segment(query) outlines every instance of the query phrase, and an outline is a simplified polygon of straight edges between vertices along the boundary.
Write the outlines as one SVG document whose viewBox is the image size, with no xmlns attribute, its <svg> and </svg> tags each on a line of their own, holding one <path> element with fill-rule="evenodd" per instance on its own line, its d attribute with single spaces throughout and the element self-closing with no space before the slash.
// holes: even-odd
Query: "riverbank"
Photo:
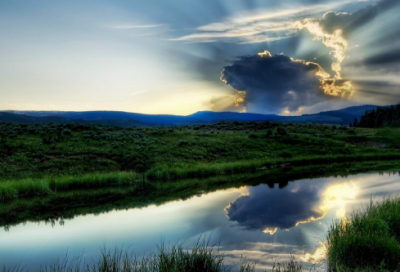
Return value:
<svg viewBox="0 0 400 272">
<path fill-rule="evenodd" d="M 335 272 L 360 271 L 379 271 L 383 272 L 388 271 L 400 271 L 400 198 L 387 198 L 378 202 L 371 201 L 370 205 L 363 210 L 353 214 L 349 220 L 345 220 L 335 223 L 331 228 L 328 235 L 328 263 L 329 271 Z"/>
<path fill-rule="evenodd" d="M 94 183 L 89 179 L 89 187 L 74 188 L 62 187 L 54 191 L 49 187 L 44 195 L 17 198 L 4 200 L 0 206 L 0 226 L 9 228 L 18 223 L 31 221 L 36 222 L 44 221 L 55 222 L 59 220 L 70 219 L 80 215 L 104 213 L 115 210 L 124 210 L 128 208 L 138 208 L 148 206 L 152 204 L 160 205 L 171 201 L 187 199 L 198 195 L 210 193 L 215 191 L 244 186 L 256 186 L 260 184 L 267 184 L 271 187 L 275 186 L 284 187 L 291 181 L 334 176 L 345 176 L 359 173 L 393 171 L 400 169 L 400 161 L 392 161 L 373 161 L 338 163 L 319 165 L 310 165 L 294 167 L 283 166 L 249 173 L 216 176 L 207 178 L 184 179 L 166 182 L 154 181 L 139 181 L 131 183 L 125 183 L 123 178 L 136 177 L 128 173 L 119 173 L 121 182 L 110 179 L 113 183 L 105 187 L 93 187 L 92 184 L 105 185 L 100 182 Z M 82 185 L 86 179 L 82 177 L 82 182 L 76 183 Z"/>
<path fill-rule="evenodd" d="M 384 154 L 348 155 L 301 157 L 289 159 L 261 159 L 248 161 L 218 164 L 198 164 L 192 167 L 180 168 L 166 168 L 151 170 L 143 174 L 131 172 L 93 173 L 78 175 L 70 175 L 36 178 L 15 179 L 7 180 L 0 182 L 0 200 L 7 200 L 24 197 L 55 194 L 60 192 L 80 189 L 101 188 L 113 187 L 118 186 L 127 187 L 132 190 L 140 191 L 145 187 L 150 187 L 154 188 L 159 182 L 172 181 L 181 179 L 196 178 L 206 178 L 219 175 L 227 175 L 239 173 L 253 173 L 261 170 L 265 174 L 274 174 L 283 170 L 289 172 L 294 167 L 299 167 L 311 165 L 318 165 L 323 168 L 324 165 L 337 164 L 343 164 L 347 162 L 377 162 L 390 161 L 395 165 L 400 159 L 400 152 L 388 152 Z M 307 173 L 312 176 L 315 169 Z"/>
</svg>

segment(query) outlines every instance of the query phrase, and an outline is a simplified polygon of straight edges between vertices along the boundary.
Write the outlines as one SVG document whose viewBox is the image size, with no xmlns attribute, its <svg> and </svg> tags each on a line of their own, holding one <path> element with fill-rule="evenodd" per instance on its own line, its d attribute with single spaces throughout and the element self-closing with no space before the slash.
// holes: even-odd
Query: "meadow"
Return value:
<svg viewBox="0 0 400 272">
<path fill-rule="evenodd" d="M 52 195 L 74 190 L 114 187 L 126 187 L 131 191 L 152 194 L 159 188 L 167 192 L 166 187 L 176 187 L 176 181 L 187 179 L 212 177 L 220 175 L 252 173 L 263 171 L 263 175 L 270 174 L 277 175 L 277 169 L 289 175 L 292 168 L 301 168 L 305 175 L 324 174 L 316 169 L 303 170 L 308 166 L 324 166 L 332 164 L 375 162 L 395 161 L 400 160 L 400 129 L 394 128 L 371 129 L 367 128 L 350 129 L 345 127 L 311 124 L 276 124 L 268 122 L 221 122 L 216 124 L 181 127 L 125 128 L 100 125 L 70 124 L 45 124 L 27 125 L 7 123 L 0 123 L 0 201 L 6 201 L 18 198 Z M 196 183 L 186 182 L 187 186 L 195 186 Z M 347 168 L 338 166 L 342 171 Z"/>
<path fill-rule="evenodd" d="M 54 188 L 91 186 L 95 187 L 112 183 L 131 183 L 140 179 L 166 181 L 187 178 L 205 177 L 223 174 L 250 172 L 263 168 L 273 168 L 283 164 L 297 166 L 301 165 L 335 163 L 350 161 L 363 161 L 400 159 L 400 129 L 393 128 L 371 129 L 341 127 L 315 124 L 277 124 L 266 122 L 221 122 L 216 124 L 179 127 L 125 128 L 100 125 L 70 124 L 45 124 L 27 125 L 7 123 L 0 123 L 0 181 L 3 188 L 0 192 L 3 198 L 10 195 L 4 191 L 14 187 L 10 184 L 21 184 L 21 194 L 30 194 L 45 193 L 48 188 L 39 186 L 35 190 L 31 184 L 50 183 Z M 12 197 L 20 195 L 18 191 L 11 193 Z M 109 173 L 130 172 L 123 174 L 113 174 Z"/>
</svg>

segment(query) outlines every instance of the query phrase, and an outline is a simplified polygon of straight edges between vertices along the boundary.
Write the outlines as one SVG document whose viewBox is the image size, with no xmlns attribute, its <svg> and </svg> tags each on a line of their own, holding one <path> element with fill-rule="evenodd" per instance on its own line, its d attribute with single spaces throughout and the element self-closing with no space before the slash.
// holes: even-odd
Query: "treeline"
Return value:
<svg viewBox="0 0 400 272">
<path fill-rule="evenodd" d="M 378 128 L 382 126 L 382 125 L 386 125 L 400 127 L 400 103 L 395 106 L 378 107 L 375 111 L 375 109 L 371 110 L 367 110 L 362 116 L 359 122 L 355 121 L 352 126 L 356 125 L 357 127 L 370 128 Z"/>
</svg>

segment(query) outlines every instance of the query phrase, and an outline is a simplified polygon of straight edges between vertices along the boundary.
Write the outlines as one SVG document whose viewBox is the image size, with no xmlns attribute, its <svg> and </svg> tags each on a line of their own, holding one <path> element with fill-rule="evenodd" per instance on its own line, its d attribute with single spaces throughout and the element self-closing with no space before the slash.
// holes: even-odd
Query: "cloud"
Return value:
<svg viewBox="0 0 400 272">
<path fill-rule="evenodd" d="M 214 97 L 210 100 L 210 102 L 212 106 L 211 110 L 215 112 L 228 111 L 237 112 L 241 112 L 245 111 L 245 107 L 243 105 L 243 98 L 239 96 L 227 95 L 226 96 L 222 96 Z"/>
<path fill-rule="evenodd" d="M 363 8 L 351 14 L 347 13 L 336 13 L 332 11 L 326 13 L 323 17 L 319 22 L 326 32 L 332 33 L 338 29 L 342 29 L 344 36 L 347 36 L 359 28 L 369 23 L 382 13 L 400 3 L 398 0 L 379 0 L 375 5 L 371 5 Z"/>
<path fill-rule="evenodd" d="M 334 78 L 341 79 L 342 62 L 347 58 L 346 52 L 349 44 L 347 38 L 354 31 L 370 22 L 385 11 L 400 3 L 398 0 L 381 0 L 375 5 L 368 6 L 357 11 L 351 14 L 342 12 L 338 13 L 331 11 L 325 13 L 321 19 L 309 18 L 297 21 L 292 24 L 294 28 L 301 30 L 305 29 L 317 40 L 321 40 L 324 45 L 332 49 L 333 58 L 337 61 L 331 64 L 331 68 L 336 74 Z M 398 59 L 398 54 L 395 55 Z"/>
<path fill-rule="evenodd" d="M 195 33 L 190 34 L 172 39 L 176 41 L 203 42 L 210 42 L 225 41 L 243 44 L 252 43 L 271 42 L 289 38 L 296 35 L 295 29 L 291 24 L 295 21 L 329 10 L 344 3 L 342 2 L 339 4 L 331 4 L 308 6 L 290 9 L 278 10 L 272 12 L 263 10 L 256 13 L 244 13 L 231 17 L 226 18 L 222 21 L 201 26 L 197 28 Z"/>
<path fill-rule="evenodd" d="M 318 218 L 323 216 L 323 212 L 317 208 L 320 201 L 319 191 L 314 186 L 307 184 L 308 186 L 299 187 L 295 190 L 283 189 L 271 189 L 265 185 L 254 188 L 250 188 L 249 195 L 243 195 L 226 207 L 226 213 L 230 220 L 235 221 L 241 226 L 249 230 L 259 230 L 273 234 L 279 229 L 289 229 L 295 226 L 300 222 L 307 221 L 311 218 Z M 285 201 L 279 201 L 285 198 Z"/>
<path fill-rule="evenodd" d="M 113 26 L 110 28 L 119 29 L 133 29 L 150 28 L 155 28 L 168 26 L 165 24 L 153 24 L 151 25 L 121 25 Z"/>
<path fill-rule="evenodd" d="M 300 184 L 291 184 L 283 189 L 272 189 L 265 185 L 263 185 L 249 189 L 249 194 L 240 197 L 225 208 L 226 213 L 230 220 L 235 221 L 241 226 L 249 230 L 260 230 L 266 233 L 273 234 L 279 229 L 289 229 L 298 225 L 318 220 L 324 217 L 331 209 L 336 208 L 336 216 L 345 220 L 346 212 L 346 205 L 347 201 L 355 199 L 359 191 L 358 187 L 352 183 L 347 183 L 337 184 L 330 186 L 321 192 L 320 186 L 316 186 L 312 182 L 303 182 Z"/>
<path fill-rule="evenodd" d="M 264 52 L 253 56 L 244 56 L 240 57 L 229 66 L 226 66 L 222 72 L 221 80 L 239 92 L 239 94 L 243 94 L 243 105 L 246 106 L 248 111 L 263 112 L 278 112 L 287 108 L 289 112 L 298 111 L 301 106 L 310 106 L 330 99 L 341 98 L 348 98 L 353 94 L 354 88 L 350 81 L 334 79 L 327 73 L 323 69 L 319 64 L 302 60 L 296 60 L 284 55 L 272 55 L 269 51 Z"/>
<path fill-rule="evenodd" d="M 336 74 L 334 78 L 341 79 L 341 65 L 346 57 L 346 50 L 348 46 L 348 42 L 344 37 L 341 29 L 336 29 L 331 33 L 326 32 L 321 24 L 319 20 L 309 18 L 296 22 L 292 25 L 296 28 L 300 30 L 306 29 L 313 35 L 316 40 L 321 40 L 323 44 L 329 48 L 332 48 L 333 57 L 336 59 L 336 62 L 332 63 L 331 68 Z M 326 13 L 323 18 L 328 15 L 332 13 Z"/>
</svg>

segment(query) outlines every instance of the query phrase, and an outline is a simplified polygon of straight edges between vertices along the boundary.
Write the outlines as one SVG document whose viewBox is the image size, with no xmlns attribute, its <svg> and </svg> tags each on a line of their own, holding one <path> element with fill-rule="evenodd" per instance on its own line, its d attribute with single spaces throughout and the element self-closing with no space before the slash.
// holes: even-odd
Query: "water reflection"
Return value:
<svg viewBox="0 0 400 272">
<path fill-rule="evenodd" d="M 323 184 L 317 184 L 311 181 L 297 184 L 291 184 L 286 190 L 271 188 L 266 186 L 250 187 L 247 192 L 231 203 L 225 209 L 226 213 L 229 219 L 236 222 L 247 230 L 261 230 L 272 235 L 279 229 L 283 229 L 287 230 L 300 224 L 307 223 L 318 220 L 324 217 L 331 208 L 338 207 L 337 216 L 343 218 L 345 215 L 345 204 L 347 200 L 355 199 L 359 188 L 353 183 L 343 183 L 330 186 L 321 193 L 323 189 Z"/>
<path fill-rule="evenodd" d="M 266 184 L 253 187 L 249 186 L 210 193 L 183 201 L 177 201 L 158 206 L 153 205 L 144 208 L 113 211 L 103 214 L 78 215 L 73 218 L 65 218 L 59 222 L 19 224 L 10 228 L 9 232 L 0 231 L 0 266 L 12 267 L 20 263 L 33 269 L 65 255 L 67 249 L 72 257 L 85 252 L 85 257 L 89 260 L 95 260 L 99 255 L 99 248 L 106 245 L 110 248 L 117 246 L 130 246 L 137 255 L 147 254 L 156 250 L 156 246 L 163 238 L 167 242 L 188 241 L 185 245 L 189 247 L 195 243 L 200 235 L 205 235 L 210 238 L 211 245 L 221 243 L 222 250 L 226 253 L 228 264 L 244 255 L 251 261 L 256 261 L 260 270 L 267 271 L 275 260 L 284 261 L 292 255 L 306 262 L 313 263 L 320 262 L 324 254 L 324 245 L 319 243 L 325 239 L 328 228 L 334 219 L 348 217 L 349 213 L 367 204 L 372 196 L 377 199 L 381 197 L 400 192 L 400 178 L 396 175 L 365 174 L 336 178 L 323 178 L 290 182 L 283 188 Z"/>
</svg>

